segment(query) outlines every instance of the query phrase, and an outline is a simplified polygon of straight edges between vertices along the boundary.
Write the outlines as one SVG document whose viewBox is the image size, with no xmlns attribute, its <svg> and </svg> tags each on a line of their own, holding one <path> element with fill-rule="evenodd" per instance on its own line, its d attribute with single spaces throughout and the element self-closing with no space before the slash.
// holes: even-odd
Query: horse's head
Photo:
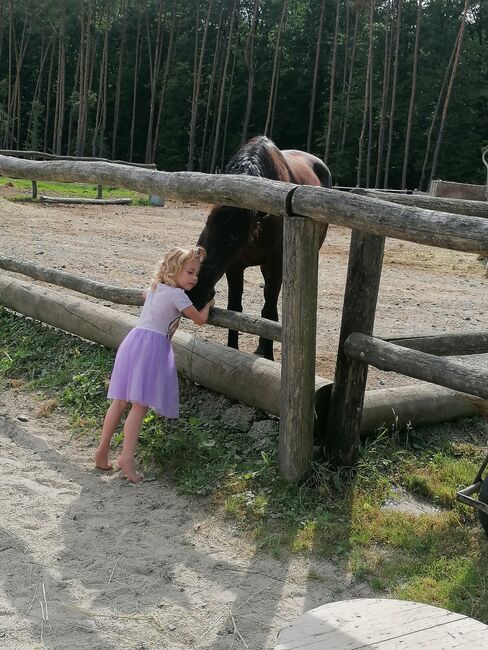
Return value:
<svg viewBox="0 0 488 650">
<path fill-rule="evenodd" d="M 224 274 L 230 264 L 234 261 L 249 242 L 253 231 L 254 214 L 252 211 L 225 206 L 214 208 L 208 216 L 206 224 L 198 240 L 198 245 L 205 248 L 207 255 L 201 267 L 197 284 L 188 294 L 196 308 L 200 309 L 215 296 L 215 285 Z"/>
</svg>

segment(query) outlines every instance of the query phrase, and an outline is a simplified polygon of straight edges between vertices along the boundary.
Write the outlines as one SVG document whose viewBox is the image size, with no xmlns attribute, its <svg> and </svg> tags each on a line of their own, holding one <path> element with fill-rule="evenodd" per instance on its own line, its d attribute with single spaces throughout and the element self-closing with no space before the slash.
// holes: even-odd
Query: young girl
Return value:
<svg viewBox="0 0 488 650">
<path fill-rule="evenodd" d="M 132 404 L 124 425 L 124 437 L 122 453 L 117 460 L 118 466 L 129 481 L 136 483 L 142 480 L 135 470 L 135 450 L 144 417 L 149 407 L 164 417 L 177 418 L 179 414 L 178 380 L 173 352 L 170 341 L 177 328 L 182 313 L 199 326 L 206 323 L 213 301 L 199 311 L 195 308 L 185 292 L 196 284 L 201 264 L 206 254 L 202 247 L 196 246 L 188 249 L 174 248 L 168 251 L 159 266 L 150 288 L 144 295 L 145 301 L 137 325 L 125 338 L 119 347 L 113 369 L 107 397 L 113 400 L 105 416 L 100 442 L 95 455 L 96 468 L 108 470 L 113 468 L 108 459 L 111 439 L 125 410 Z"/>
</svg>

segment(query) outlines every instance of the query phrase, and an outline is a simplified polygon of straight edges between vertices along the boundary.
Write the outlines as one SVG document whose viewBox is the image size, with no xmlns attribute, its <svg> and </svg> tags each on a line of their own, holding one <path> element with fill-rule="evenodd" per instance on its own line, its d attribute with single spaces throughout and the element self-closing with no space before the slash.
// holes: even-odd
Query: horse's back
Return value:
<svg viewBox="0 0 488 650">
<path fill-rule="evenodd" d="M 313 185 L 318 185 L 329 188 L 332 186 L 332 181 L 331 174 L 327 166 L 321 159 L 314 155 L 307 152 L 296 150 L 282 150 L 282 153 L 287 162 L 294 177 L 292 181 L 300 184 Z"/>
</svg>

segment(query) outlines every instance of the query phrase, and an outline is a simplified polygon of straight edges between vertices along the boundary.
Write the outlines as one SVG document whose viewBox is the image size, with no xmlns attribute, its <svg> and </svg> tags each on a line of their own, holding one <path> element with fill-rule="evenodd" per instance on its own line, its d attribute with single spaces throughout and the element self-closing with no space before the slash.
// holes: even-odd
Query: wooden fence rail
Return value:
<svg viewBox="0 0 488 650">
<path fill-rule="evenodd" d="M 0 268 L 8 271 L 25 275 L 31 278 L 59 286 L 103 300 L 118 304 L 141 306 L 143 302 L 142 289 L 125 288 L 109 285 L 53 269 L 47 268 L 39 265 L 0 255 Z M 280 342 L 282 329 L 280 324 L 263 318 L 255 317 L 219 308 L 213 308 L 208 323 L 215 326 L 228 329 L 232 329 L 261 336 Z"/>
<path fill-rule="evenodd" d="M 317 250 L 312 225 L 304 216 L 323 223 L 332 223 L 351 228 L 353 232 L 339 351 L 326 435 L 329 454 L 343 465 L 353 465 L 357 455 L 368 364 L 365 353 L 355 358 L 345 344 L 350 335 L 372 337 L 378 287 L 381 274 L 384 238 L 388 237 L 450 249 L 488 255 L 488 219 L 402 205 L 378 199 L 318 187 L 302 186 L 246 176 L 214 175 L 186 172 L 169 173 L 104 162 L 54 161 L 30 161 L 0 155 L 0 172 L 10 176 L 40 180 L 110 184 L 165 197 L 253 209 L 285 217 L 284 273 L 283 284 L 287 299 L 283 315 L 283 347 L 287 349 L 283 359 L 282 410 L 280 428 L 280 469 L 285 478 L 298 479 L 305 477 L 310 467 L 314 418 L 313 403 L 307 387 L 313 386 L 315 349 L 313 337 L 316 314 L 299 308 L 305 278 L 311 277 L 311 290 L 303 296 L 304 303 L 312 310 L 314 303 L 312 291 L 316 291 Z M 459 375 L 466 380 L 459 390 L 485 396 L 486 375 L 481 373 L 475 382 L 459 367 Z M 301 346 L 299 339 L 305 333 L 306 346 Z"/>
<path fill-rule="evenodd" d="M 258 178 L 228 175 L 213 175 L 190 172 L 164 172 L 102 162 L 56 161 L 31 161 L 0 155 L 0 173 L 11 176 L 39 180 L 114 184 L 138 191 L 175 199 L 241 207 L 252 209 L 285 217 L 294 214 L 312 218 L 323 223 L 332 223 L 382 236 L 445 248 L 488 255 L 488 221 L 469 216 L 462 216 L 405 206 L 396 205 L 371 198 L 319 187 L 301 186 Z"/>
<path fill-rule="evenodd" d="M 356 332 L 351 334 L 344 343 L 344 351 L 346 356 L 363 364 L 368 364 L 383 370 L 392 371 L 459 391 L 475 395 L 484 399 L 488 399 L 488 371 L 478 367 L 470 366 L 462 362 L 447 359 L 399 346 L 365 334 Z"/>
</svg>

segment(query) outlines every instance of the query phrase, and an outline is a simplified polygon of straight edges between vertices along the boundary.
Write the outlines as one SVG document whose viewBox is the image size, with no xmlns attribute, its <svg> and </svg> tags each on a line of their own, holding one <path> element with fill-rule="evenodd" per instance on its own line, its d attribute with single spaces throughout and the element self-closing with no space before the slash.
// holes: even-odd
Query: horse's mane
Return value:
<svg viewBox="0 0 488 650">
<path fill-rule="evenodd" d="M 265 136 L 257 136 L 241 147 L 238 151 L 231 159 L 226 166 L 225 173 L 230 174 L 244 174 L 257 177 L 267 178 L 273 180 L 289 180 L 291 173 L 287 163 L 281 152 L 271 140 Z"/>
</svg>

